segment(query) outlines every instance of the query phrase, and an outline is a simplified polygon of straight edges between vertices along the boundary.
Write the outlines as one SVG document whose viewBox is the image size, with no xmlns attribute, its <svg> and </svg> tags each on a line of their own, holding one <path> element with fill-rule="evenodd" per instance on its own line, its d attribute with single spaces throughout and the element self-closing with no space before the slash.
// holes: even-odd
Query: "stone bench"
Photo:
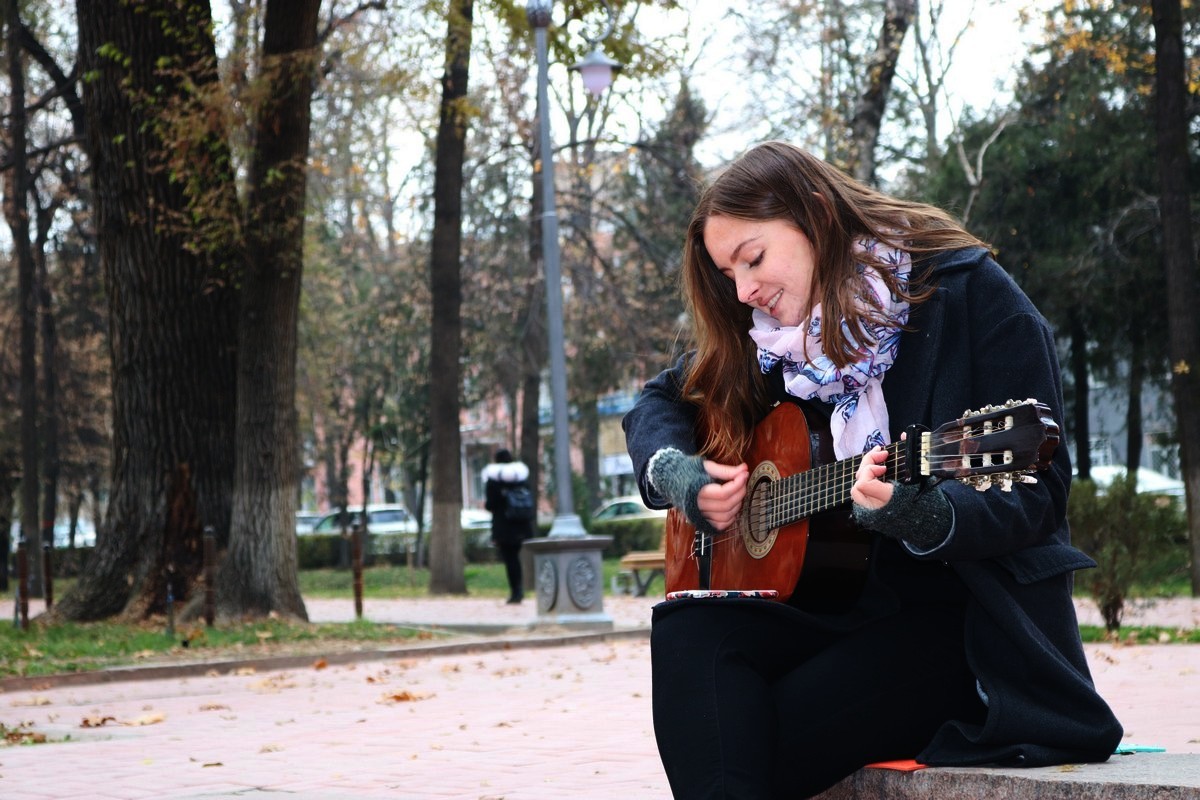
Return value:
<svg viewBox="0 0 1200 800">
<path fill-rule="evenodd" d="M 925 768 L 907 772 L 888 769 L 864 768 L 818 796 L 816 800 L 979 800 L 1159 800 L 1197 800 L 1200 796 L 1200 754 L 1136 753 L 1128 755 L 1115 755 L 1102 764 L 1072 764 L 1040 768 L 973 767 L 969 768 Z"/>
<path fill-rule="evenodd" d="M 645 596 L 655 576 L 663 574 L 665 569 L 665 551 L 632 551 L 623 556 L 619 562 L 619 567 L 622 572 L 630 574 L 633 579 L 635 596 L 641 597 Z"/>
</svg>

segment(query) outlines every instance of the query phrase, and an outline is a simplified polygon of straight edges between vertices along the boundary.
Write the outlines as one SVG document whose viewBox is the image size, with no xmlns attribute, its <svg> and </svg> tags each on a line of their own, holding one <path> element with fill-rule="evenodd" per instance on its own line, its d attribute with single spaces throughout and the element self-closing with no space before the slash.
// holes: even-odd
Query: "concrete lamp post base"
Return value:
<svg viewBox="0 0 1200 800">
<path fill-rule="evenodd" d="M 603 609 L 603 579 L 601 551 L 612 542 L 612 536 L 584 536 L 566 537 L 547 536 L 528 540 L 525 545 L 533 555 L 534 579 L 537 602 L 537 625 L 551 625 L 575 629 L 596 630 L 612 630 L 614 621 Z"/>
</svg>

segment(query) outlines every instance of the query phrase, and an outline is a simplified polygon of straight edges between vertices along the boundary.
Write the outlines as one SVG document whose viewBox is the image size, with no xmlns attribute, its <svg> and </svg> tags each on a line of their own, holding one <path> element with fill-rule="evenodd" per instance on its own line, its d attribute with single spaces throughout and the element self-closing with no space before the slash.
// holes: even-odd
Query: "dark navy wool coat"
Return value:
<svg viewBox="0 0 1200 800">
<path fill-rule="evenodd" d="M 1073 570 L 1095 566 L 1090 558 L 1070 544 L 1066 513 L 1071 470 L 1068 448 L 1059 445 L 1050 468 L 1037 474 L 1038 484 L 1015 486 L 1012 492 L 980 491 L 952 480 L 939 484 L 953 506 L 954 532 L 946 543 L 922 557 L 951 564 L 970 592 L 965 633 L 968 660 L 989 701 L 984 725 L 947 722 L 917 758 L 930 765 L 1021 764 L 1028 766 L 1105 760 L 1119 743 L 1123 729 L 1093 685 L 1081 643 L 1071 594 Z M 981 247 L 943 254 L 931 262 L 935 294 L 913 310 L 895 362 L 882 381 L 894 442 L 910 423 L 933 429 L 982 406 L 1034 398 L 1050 407 L 1055 420 L 1062 426 L 1062 391 L 1054 337 L 1048 324 L 1012 279 Z M 683 362 L 652 380 L 624 421 L 629 451 L 644 498 L 653 508 L 665 505 L 647 486 L 645 464 L 659 448 L 672 447 L 694 453 L 694 409 L 678 401 Z"/>
</svg>

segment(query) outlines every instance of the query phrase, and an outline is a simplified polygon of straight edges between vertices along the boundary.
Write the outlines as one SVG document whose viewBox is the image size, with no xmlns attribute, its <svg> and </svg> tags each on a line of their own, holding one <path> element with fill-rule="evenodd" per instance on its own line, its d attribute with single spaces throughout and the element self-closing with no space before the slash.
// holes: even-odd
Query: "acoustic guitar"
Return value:
<svg viewBox="0 0 1200 800">
<path fill-rule="evenodd" d="M 737 522 L 715 537 L 699 533 L 676 508 L 669 511 L 664 534 L 666 592 L 697 590 L 775 590 L 778 600 L 788 600 L 794 590 L 803 594 L 800 605 L 833 608 L 848 604 L 861 586 L 868 561 L 870 534 L 850 521 L 850 493 L 861 456 L 834 461 L 827 421 L 809 419 L 800 405 L 781 402 L 756 426 L 746 461 L 751 467 L 746 496 Z M 912 484 L 933 477 L 961 480 L 982 491 L 994 486 L 1009 492 L 1014 483 L 1036 483 L 1031 473 L 1047 468 L 1060 439 L 1059 428 L 1046 405 L 1031 399 L 970 411 L 930 432 L 910 426 L 903 441 L 888 444 L 885 479 Z"/>
</svg>

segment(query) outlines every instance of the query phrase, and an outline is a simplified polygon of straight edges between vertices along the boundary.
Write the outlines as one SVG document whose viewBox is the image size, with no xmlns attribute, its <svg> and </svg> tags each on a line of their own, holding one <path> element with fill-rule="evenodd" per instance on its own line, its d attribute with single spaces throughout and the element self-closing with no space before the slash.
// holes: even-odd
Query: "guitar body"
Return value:
<svg viewBox="0 0 1200 800">
<path fill-rule="evenodd" d="M 701 586 L 699 559 L 694 557 L 695 529 L 681 512 L 669 510 L 664 536 L 666 592 L 701 588 L 724 589 L 774 589 L 785 602 L 799 586 L 801 606 L 816 608 L 835 608 L 849 604 L 861 589 L 869 556 L 870 535 L 853 524 L 847 508 L 828 510 L 779 527 L 752 523 L 755 508 L 781 478 L 808 472 L 814 467 L 834 460 L 827 422 L 815 415 L 811 425 L 801 406 L 782 402 L 756 426 L 747 460 L 751 473 L 739 523 L 713 541 L 709 586 Z"/>
</svg>

